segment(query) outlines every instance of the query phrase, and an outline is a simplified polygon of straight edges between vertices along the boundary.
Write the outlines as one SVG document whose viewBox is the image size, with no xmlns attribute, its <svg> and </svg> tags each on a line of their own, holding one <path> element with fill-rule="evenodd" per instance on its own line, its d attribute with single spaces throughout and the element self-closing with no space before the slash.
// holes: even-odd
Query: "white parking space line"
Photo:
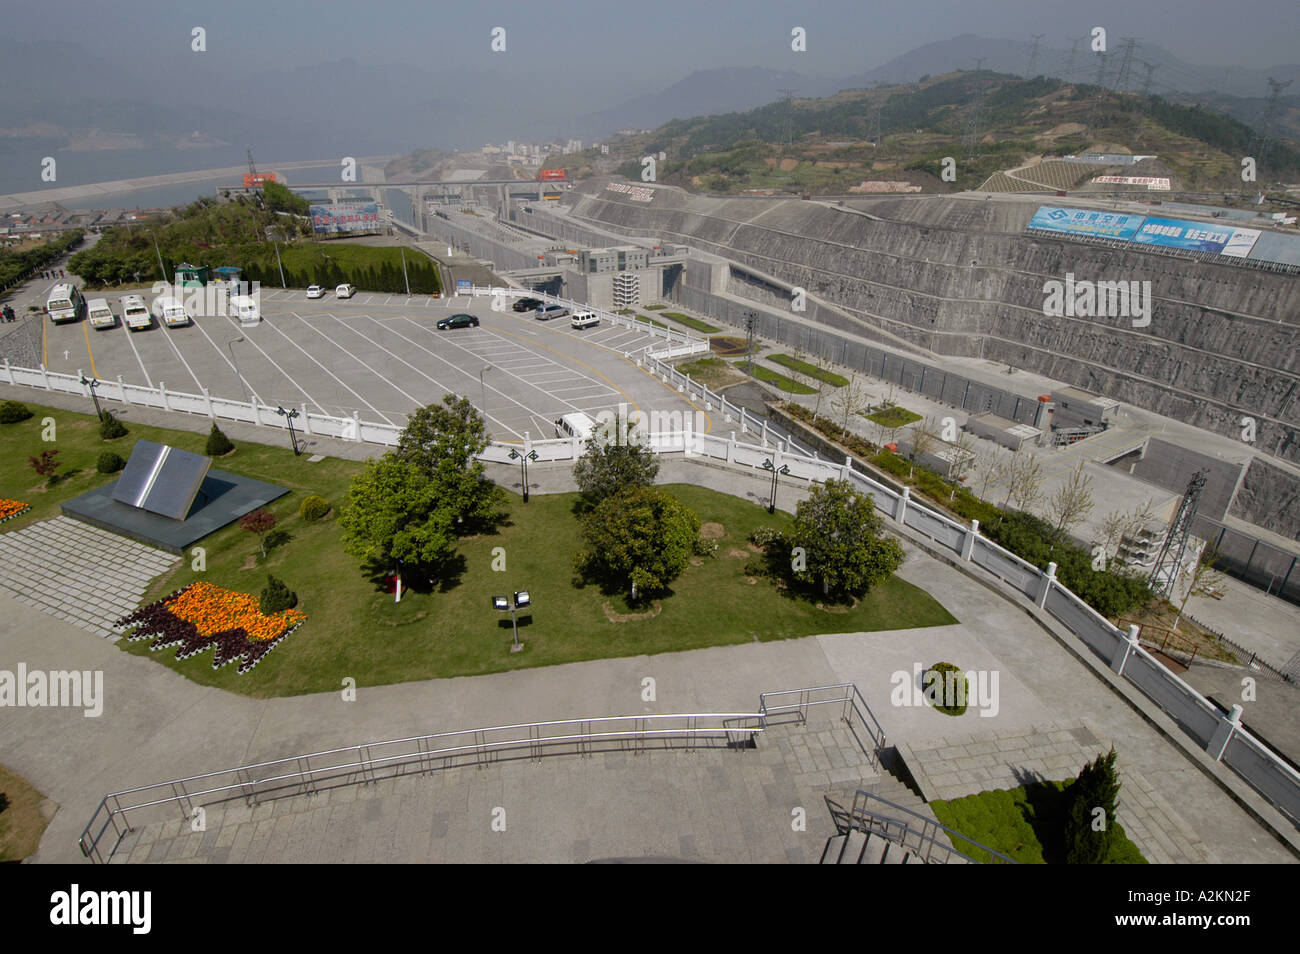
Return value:
<svg viewBox="0 0 1300 954">
<path fill-rule="evenodd" d="M 430 382 L 441 391 L 447 393 L 454 393 L 441 382 L 404 359 L 399 355 L 385 347 L 376 340 L 337 318 L 331 315 L 334 321 L 344 328 L 368 342 Z M 423 406 L 423 402 L 405 391 L 374 369 L 370 369 L 390 386 L 407 396 L 418 406 Z M 328 337 L 312 324 L 311 327 L 324 337 Z M 337 345 L 332 339 L 326 339 Z"/>
<path fill-rule="evenodd" d="M 161 331 L 175 353 L 194 381 L 200 392 L 202 391 L 202 385 L 197 376 L 189 364 L 185 359 L 180 349 L 172 339 L 171 329 L 168 329 L 159 322 L 160 326 L 159 331 Z"/>
<path fill-rule="evenodd" d="M 280 365 L 263 349 L 249 333 L 252 329 L 241 329 L 237 322 L 231 317 L 227 315 L 227 320 L 234 328 L 244 331 L 245 342 L 249 344 L 289 382 L 296 389 L 315 407 L 318 413 L 323 414 L 328 413 L 322 405 L 310 394 Z M 239 372 L 238 376 L 242 378 L 249 388 L 252 389 L 252 385 L 246 376 Z M 274 327 L 273 323 L 264 320 L 259 327 L 262 325 Z"/>
<path fill-rule="evenodd" d="M 472 381 L 478 376 L 474 372 L 468 371 L 457 366 L 443 356 L 392 328 L 385 325 L 381 327 L 446 365 L 450 369 Z M 484 389 L 516 405 L 527 412 L 529 408 L 521 402 L 483 380 Z M 489 413 L 488 420 L 497 422 L 503 429 L 522 439 L 524 435 L 499 418 Z M 450 393 L 458 393 L 453 389 L 449 388 L 439 385 Z"/>
<path fill-rule="evenodd" d="M 328 368 L 298 344 L 274 323 L 268 323 L 272 328 L 310 360 L 362 403 L 381 417 L 386 422 L 390 424 L 394 423 L 391 419 L 344 382 Z M 307 324 L 296 312 L 290 312 L 290 314 Z"/>
<path fill-rule="evenodd" d="M 203 335 L 209 342 L 220 357 L 230 368 L 237 378 L 243 378 L 242 374 L 235 366 L 228 355 L 217 344 L 202 326 L 196 319 L 194 325 Z M 253 388 L 252 383 L 244 379 L 250 391 L 260 404 L 262 399 Z M 249 340 L 245 334 L 245 341 Z"/>
<path fill-rule="evenodd" d="M 513 373 L 510 369 L 505 368 L 500 365 L 493 365 L 499 370 L 522 383 L 525 387 L 532 388 L 545 396 L 549 402 L 553 402 L 557 401 L 562 404 L 568 405 L 571 410 L 581 410 L 576 406 L 566 400 L 557 397 L 548 391 L 530 384 L 526 381 Z M 467 353 L 473 354 L 469 349 L 457 343 L 448 341 L 451 346 Z M 520 402 L 515 401 L 527 410 L 532 410 Z M 409 322 L 414 326 L 415 322 Z M 416 325 L 417 329 L 420 326 Z M 476 359 L 479 356 L 475 355 Z"/>
<path fill-rule="evenodd" d="M 124 319 L 120 321 L 120 326 L 128 341 L 148 385 L 151 390 L 155 388 L 154 382 L 149 375 L 139 352 L 133 339 L 133 334 L 127 326 Z"/>
</svg>

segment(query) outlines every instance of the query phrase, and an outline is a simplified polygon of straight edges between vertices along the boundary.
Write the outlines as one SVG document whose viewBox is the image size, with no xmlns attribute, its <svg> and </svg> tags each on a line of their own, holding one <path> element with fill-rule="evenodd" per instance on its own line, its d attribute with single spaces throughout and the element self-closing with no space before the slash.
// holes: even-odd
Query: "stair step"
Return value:
<svg viewBox="0 0 1300 954">
<path fill-rule="evenodd" d="M 866 833 L 856 829 L 848 832 L 839 860 L 839 864 L 857 864 L 862 863 L 864 850 L 870 843 L 871 837 Z"/>
<path fill-rule="evenodd" d="M 889 842 L 881 836 L 872 834 L 867 836 L 866 847 L 862 854 L 860 864 L 880 864 L 884 862 L 886 852 Z"/>
<path fill-rule="evenodd" d="M 883 861 L 886 864 L 903 864 L 909 852 L 900 845 L 893 843 L 889 843 Z"/>
<path fill-rule="evenodd" d="M 847 836 L 841 833 L 840 835 L 832 836 L 827 842 L 820 860 L 819 864 L 837 864 L 838 860 Z"/>
</svg>

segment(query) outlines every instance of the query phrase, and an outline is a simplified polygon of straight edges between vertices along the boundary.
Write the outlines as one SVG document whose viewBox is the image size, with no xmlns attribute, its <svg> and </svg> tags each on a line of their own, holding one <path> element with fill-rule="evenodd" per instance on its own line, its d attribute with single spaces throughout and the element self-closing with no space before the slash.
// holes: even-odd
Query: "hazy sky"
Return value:
<svg viewBox="0 0 1300 954">
<path fill-rule="evenodd" d="M 188 53 L 192 27 L 207 29 L 210 59 L 231 70 L 289 67 L 352 55 L 426 67 L 501 68 L 521 73 L 549 70 L 584 76 L 608 89 L 639 87 L 656 76 L 669 84 L 695 68 L 763 65 L 821 74 L 848 74 L 868 69 L 916 46 L 967 33 L 1021 40 L 1042 32 L 1045 45 L 1061 48 L 1096 25 L 1106 26 L 1111 37 L 1134 36 L 1183 58 L 1208 64 L 1266 66 L 1300 60 L 1300 5 L 1294 0 L 914 0 L 886 3 L 863 0 L 605 0 L 533 0 L 529 2 L 364 0 L 314 3 L 301 0 L 45 0 L 28 4 L 6 3 L 3 32 L 14 40 L 75 39 L 110 57 L 170 58 Z M 507 54 L 489 51 L 490 30 L 498 25 L 507 29 Z M 792 26 L 807 28 L 808 53 L 790 51 Z"/>
</svg>

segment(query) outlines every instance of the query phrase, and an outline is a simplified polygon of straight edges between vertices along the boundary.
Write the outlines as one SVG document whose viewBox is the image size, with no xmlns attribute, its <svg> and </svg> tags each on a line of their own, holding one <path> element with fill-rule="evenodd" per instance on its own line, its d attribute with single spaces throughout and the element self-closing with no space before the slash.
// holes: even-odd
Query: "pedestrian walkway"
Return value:
<svg viewBox="0 0 1300 954">
<path fill-rule="evenodd" d="M 851 792 L 877 773 L 841 722 L 813 716 L 809 724 L 768 725 L 753 749 L 706 748 L 689 751 L 604 752 L 588 756 L 562 755 L 450 768 L 247 805 L 242 798 L 205 810 L 202 832 L 180 817 L 138 827 L 121 842 L 112 863 L 190 862 L 195 863 L 582 863 L 599 860 L 656 858 L 718 863 L 815 863 L 835 829 L 823 798 L 828 784 Z"/>
<path fill-rule="evenodd" d="M 152 580 L 179 560 L 175 556 L 81 522 L 61 516 L 0 535 L 0 586 L 22 602 L 88 633 L 110 639 L 121 638 L 115 622 L 135 610 Z"/>
</svg>

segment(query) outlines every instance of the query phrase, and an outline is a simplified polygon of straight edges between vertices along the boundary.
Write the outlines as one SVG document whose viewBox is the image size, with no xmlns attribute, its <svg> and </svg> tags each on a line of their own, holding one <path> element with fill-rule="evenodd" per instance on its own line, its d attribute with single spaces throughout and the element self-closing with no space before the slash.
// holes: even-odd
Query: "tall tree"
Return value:
<svg viewBox="0 0 1300 954">
<path fill-rule="evenodd" d="M 1112 746 L 1107 756 L 1098 755 L 1094 761 L 1085 765 L 1074 782 L 1066 789 L 1067 805 L 1065 832 L 1065 861 L 1069 864 L 1102 864 L 1109 853 L 1114 828 L 1118 793 L 1121 787 L 1115 767 L 1116 752 Z"/>
<path fill-rule="evenodd" d="M 399 438 L 394 455 L 412 465 L 432 482 L 438 493 L 444 495 L 459 521 L 469 529 L 481 528 L 495 519 L 501 506 L 502 490 L 484 477 L 484 466 L 477 458 L 489 443 L 483 418 L 466 397 L 448 394 L 441 404 L 428 405 L 411 414 Z"/>
<path fill-rule="evenodd" d="M 629 429 L 625 439 L 617 425 L 610 422 L 601 429 L 595 440 L 589 442 L 583 454 L 574 465 L 572 473 L 587 507 L 594 507 L 607 498 L 627 489 L 652 486 L 660 466 L 656 456 L 650 449 L 634 439 L 633 429 Z"/>
<path fill-rule="evenodd" d="M 443 496 L 434 482 L 414 464 L 388 452 L 377 460 L 367 460 L 365 470 L 353 479 L 338 517 L 346 552 L 369 565 L 390 565 L 398 561 L 435 571 L 449 560 L 454 552 L 456 517 L 453 501 Z"/>
<path fill-rule="evenodd" d="M 1094 505 L 1090 490 L 1092 479 L 1084 470 L 1084 462 L 1080 461 L 1063 483 L 1053 494 L 1048 502 L 1047 513 L 1053 524 L 1055 535 L 1060 538 L 1085 519 L 1092 510 Z"/>
<path fill-rule="evenodd" d="M 645 594 L 664 590 L 685 568 L 698 543 L 700 523 L 697 516 L 666 491 L 658 488 L 636 487 L 606 498 L 587 515 L 582 524 L 583 546 L 575 556 L 575 567 L 581 575 L 621 588 L 630 583 L 633 602 Z"/>
<path fill-rule="evenodd" d="M 876 511 L 871 495 L 858 492 L 848 481 L 829 480 L 813 487 L 810 497 L 797 505 L 794 527 L 790 538 L 793 546 L 802 548 L 803 568 L 794 570 L 795 579 L 805 583 L 820 583 L 823 594 L 842 596 L 858 596 L 883 581 L 901 565 L 904 556 L 900 542 L 884 533 L 882 519 Z"/>
</svg>

